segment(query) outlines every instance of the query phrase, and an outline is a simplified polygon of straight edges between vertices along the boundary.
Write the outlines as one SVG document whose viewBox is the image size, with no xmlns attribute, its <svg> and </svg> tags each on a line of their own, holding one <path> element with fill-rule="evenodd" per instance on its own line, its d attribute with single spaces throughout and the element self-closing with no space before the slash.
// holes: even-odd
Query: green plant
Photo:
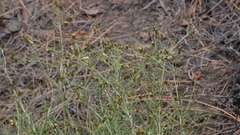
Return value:
<svg viewBox="0 0 240 135">
<path fill-rule="evenodd" d="M 202 130 L 196 122 L 198 118 L 206 115 L 199 110 L 194 102 L 194 89 L 189 96 L 179 92 L 175 69 L 170 61 L 178 57 L 181 52 L 181 48 L 177 44 L 183 40 L 181 39 L 169 45 L 163 44 L 163 38 L 158 32 L 154 25 L 153 27 L 155 35 L 152 44 L 152 50 L 146 50 L 142 47 L 132 48 L 131 45 L 124 45 L 116 44 L 104 37 L 98 25 L 95 25 L 95 32 L 102 37 L 97 44 L 85 44 L 83 48 L 76 42 L 74 34 L 70 34 L 71 38 L 71 43 L 67 43 L 63 35 L 64 31 L 62 28 L 64 25 L 63 17 L 59 15 L 57 24 L 60 35 L 59 47 L 50 47 L 46 44 L 33 38 L 25 33 L 22 36 L 29 45 L 31 59 L 28 60 L 22 59 L 17 62 L 26 63 L 36 63 L 42 74 L 40 78 L 41 83 L 34 84 L 28 87 L 27 92 L 17 88 L 15 90 L 16 106 L 15 118 L 12 122 L 18 134 L 28 133 L 29 134 L 135 134 L 139 135 L 152 134 L 192 134 L 198 130 Z M 46 57 L 40 56 L 40 49 Z M 187 31 L 187 37 L 193 29 Z M 41 89 L 34 89 L 37 85 Z M 57 5 L 61 10 L 63 6 Z M 183 100 L 186 96 L 188 100 Z"/>
</svg>

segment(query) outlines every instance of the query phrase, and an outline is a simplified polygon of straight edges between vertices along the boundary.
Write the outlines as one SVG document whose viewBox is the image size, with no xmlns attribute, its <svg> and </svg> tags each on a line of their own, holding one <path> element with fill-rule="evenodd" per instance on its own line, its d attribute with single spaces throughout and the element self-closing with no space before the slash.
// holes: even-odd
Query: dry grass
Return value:
<svg viewBox="0 0 240 135">
<path fill-rule="evenodd" d="M 149 3 L 135 0 L 132 4 L 124 1 L 118 5 L 114 2 L 109 2 L 113 8 L 104 12 L 100 11 L 96 13 L 96 17 L 82 12 L 88 9 L 102 9 L 101 5 L 110 6 L 104 1 L 98 1 L 94 2 L 89 0 L 63 1 L 57 1 L 65 8 L 59 12 L 55 5 L 55 1 L 47 1 L 43 0 L 34 2 L 18 1 L 11 2 L 5 1 L 0 1 L 8 9 L 0 14 L 0 18 L 9 13 L 23 22 L 23 28 L 18 32 L 6 37 L 1 37 L 0 43 L 5 45 L 0 57 L 5 58 L 6 63 L 1 58 L 0 90 L 1 88 L 1 105 L 0 113 L 2 128 L 17 131 L 12 120 L 21 115 L 29 115 L 28 119 L 33 117 L 37 125 L 44 122 L 44 110 L 40 110 L 45 107 L 51 108 L 51 112 L 47 112 L 49 116 L 53 116 L 54 120 L 50 119 L 49 121 L 61 120 L 64 112 L 63 106 L 70 113 L 68 119 L 65 119 L 65 123 L 81 123 L 81 126 L 71 125 L 73 130 L 80 129 L 79 132 L 91 130 L 91 124 L 87 119 L 93 112 L 88 111 L 92 109 L 87 108 L 85 104 L 89 103 L 91 107 L 101 108 L 94 97 L 95 96 L 87 93 L 86 102 L 79 103 L 81 97 L 77 97 L 74 89 L 66 87 L 62 84 L 62 92 L 65 92 L 64 97 L 58 97 L 58 88 L 55 87 L 58 82 L 64 81 L 61 75 L 66 75 L 65 79 L 74 82 L 83 83 L 86 87 L 94 81 L 95 74 L 89 73 L 89 70 L 83 66 L 76 66 L 76 61 L 66 60 L 65 67 L 61 69 L 57 63 L 62 56 L 67 56 L 69 52 L 74 54 L 76 49 L 80 48 L 86 51 L 99 43 L 106 43 L 107 39 L 103 40 L 103 36 L 118 44 L 118 40 L 125 39 L 131 36 L 137 35 L 139 31 L 144 31 L 149 30 L 139 25 L 139 29 L 132 31 L 127 31 L 118 26 L 122 22 L 126 22 L 135 16 L 124 13 L 120 17 L 115 15 L 123 11 L 130 12 L 144 8 L 143 13 L 152 14 L 151 10 L 154 5 L 146 6 Z M 189 117 L 188 121 L 192 121 L 195 126 L 203 126 L 207 129 L 198 134 L 231 134 L 239 130 L 238 126 L 239 120 L 239 82 L 240 36 L 239 3 L 237 0 L 229 1 L 220 0 L 207 3 L 203 0 L 195 0 L 195 1 L 172 3 L 155 2 L 161 9 L 156 8 L 162 15 L 162 10 L 168 19 L 167 23 L 161 25 L 157 22 L 156 29 L 166 38 L 174 38 L 178 35 L 180 40 L 186 33 L 186 29 L 192 28 L 199 20 L 200 24 L 189 37 L 185 38 L 179 44 L 183 49 L 182 57 L 179 61 L 174 62 L 176 70 L 176 77 L 170 76 L 173 74 L 167 74 L 164 79 L 168 83 L 166 87 L 169 91 L 162 97 L 157 96 L 151 97 L 148 92 L 143 91 L 140 87 L 136 86 L 136 90 L 137 94 L 126 100 L 141 107 L 141 102 L 146 102 L 154 100 L 170 104 L 175 101 L 179 93 L 184 95 L 179 99 L 182 103 L 183 108 L 189 105 L 192 106 L 189 112 L 199 112 L 203 111 L 208 112 L 197 119 L 193 119 Z M 99 74 L 112 73 L 112 69 L 105 65 L 98 64 Z M 74 19 L 67 27 L 63 27 L 60 32 L 58 23 L 62 23 L 70 18 L 70 14 Z M 27 33 L 35 45 L 31 46 L 27 44 L 25 39 L 20 37 L 22 33 Z M 75 42 L 77 46 L 73 43 L 72 37 L 69 33 L 77 33 Z M 98 30 L 102 32 L 96 32 L 93 24 L 100 23 Z M 138 54 L 136 50 L 140 46 L 135 46 L 128 44 L 135 50 L 134 54 Z M 144 80 L 142 85 L 147 88 L 149 81 Z M 168 106 L 165 111 L 177 109 L 172 106 Z M 39 112 L 39 116 L 35 118 L 30 114 Z M 142 130 L 141 125 L 135 125 L 137 130 Z M 151 30 L 150 38 L 153 39 L 154 31 Z M 100 62 L 93 59 L 91 65 Z M 136 60 L 128 63 L 128 65 L 135 64 Z M 67 51 L 63 53 L 58 53 L 62 50 Z M 191 97 L 195 95 L 193 103 Z M 188 15 L 192 16 L 188 21 Z M 73 66 L 67 65 L 73 62 Z M 203 124 L 204 120 L 210 120 Z M 66 102 L 61 101 L 66 98 Z M 178 94 L 176 91 L 176 83 L 177 87 Z M 26 112 L 22 109 L 27 108 Z M 143 112 L 147 111 L 142 108 Z M 197 134 L 193 132 L 189 134 Z M 57 125 L 50 125 L 54 127 Z"/>
</svg>

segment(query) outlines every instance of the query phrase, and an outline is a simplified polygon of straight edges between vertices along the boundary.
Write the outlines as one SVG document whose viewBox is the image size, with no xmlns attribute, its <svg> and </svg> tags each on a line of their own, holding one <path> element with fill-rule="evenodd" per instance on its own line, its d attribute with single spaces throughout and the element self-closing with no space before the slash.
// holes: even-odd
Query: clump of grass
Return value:
<svg viewBox="0 0 240 135">
<path fill-rule="evenodd" d="M 162 43 L 163 38 L 158 32 L 154 25 L 153 27 L 155 34 L 154 40 L 152 43 L 152 50 L 150 51 L 140 47 L 136 50 L 129 45 L 124 45 L 116 44 L 102 36 L 98 44 L 86 44 L 84 48 L 79 45 L 75 40 L 75 35 L 71 33 L 72 39 L 72 44 L 66 44 L 64 37 L 60 34 L 61 40 L 59 47 L 53 48 L 33 38 L 25 33 L 22 36 L 29 45 L 29 53 L 32 59 L 26 60 L 22 59 L 17 62 L 24 63 L 36 63 L 42 75 L 36 83 L 28 87 L 27 91 L 24 91 L 20 88 L 15 88 L 16 111 L 13 113 L 14 117 L 9 122 L 13 128 L 5 127 L 7 134 L 15 133 L 22 134 L 26 133 L 29 134 L 135 134 L 139 135 L 152 134 L 191 134 L 203 129 L 197 122 L 198 118 L 207 115 L 197 110 L 197 104 L 194 104 L 194 91 L 189 95 L 188 100 L 181 100 L 185 98 L 184 93 L 179 93 L 176 78 L 176 72 L 174 66 L 169 62 L 177 57 L 181 53 L 181 49 L 178 45 L 178 41 L 168 46 Z M 63 20 L 59 19 L 58 24 L 60 33 L 65 32 L 61 29 L 66 24 Z M 45 58 L 38 53 L 40 49 L 45 50 Z M 101 35 L 101 31 L 96 24 L 95 32 Z M 56 5 L 61 9 L 62 5 Z M 34 88 L 40 86 L 39 90 Z M 170 87 L 170 84 L 175 87 Z"/>
</svg>

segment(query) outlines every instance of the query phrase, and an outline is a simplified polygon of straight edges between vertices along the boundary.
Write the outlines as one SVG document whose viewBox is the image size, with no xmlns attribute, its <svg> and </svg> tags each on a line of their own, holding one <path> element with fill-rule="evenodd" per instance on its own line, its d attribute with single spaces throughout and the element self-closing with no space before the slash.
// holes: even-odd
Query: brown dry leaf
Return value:
<svg viewBox="0 0 240 135">
<path fill-rule="evenodd" d="M 79 35 L 87 35 L 87 32 L 85 31 L 76 31 L 78 32 L 73 32 L 74 34 Z"/>
<path fill-rule="evenodd" d="M 189 22 L 185 19 L 182 20 L 182 25 L 184 26 L 189 24 Z"/>
<path fill-rule="evenodd" d="M 202 72 L 201 71 L 197 71 L 199 72 L 196 72 L 195 80 L 199 80 L 202 76 Z"/>
</svg>

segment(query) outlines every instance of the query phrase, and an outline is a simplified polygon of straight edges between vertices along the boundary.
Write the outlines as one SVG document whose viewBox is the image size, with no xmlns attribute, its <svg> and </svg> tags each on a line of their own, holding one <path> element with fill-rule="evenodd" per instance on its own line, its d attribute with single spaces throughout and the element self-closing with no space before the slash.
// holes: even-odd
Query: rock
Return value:
<svg viewBox="0 0 240 135">
<path fill-rule="evenodd" d="M 149 33 L 145 32 L 140 32 L 140 34 L 139 34 L 142 39 L 146 42 L 148 41 L 150 37 L 149 38 Z"/>
<path fill-rule="evenodd" d="M 7 34 L 12 33 L 19 31 L 20 31 L 20 30 L 22 26 L 22 22 L 17 20 L 10 20 L 10 21 L 7 25 L 6 23 L 5 30 L 4 29 L 5 33 L 9 33 Z"/>
</svg>

